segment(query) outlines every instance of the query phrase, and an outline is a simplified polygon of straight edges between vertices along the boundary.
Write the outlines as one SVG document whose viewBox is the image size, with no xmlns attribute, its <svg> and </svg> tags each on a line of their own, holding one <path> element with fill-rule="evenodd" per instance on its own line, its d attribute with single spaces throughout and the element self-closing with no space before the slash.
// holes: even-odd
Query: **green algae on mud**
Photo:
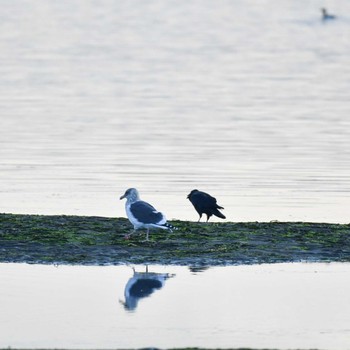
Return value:
<svg viewBox="0 0 350 350">
<path fill-rule="evenodd" d="M 171 233 L 161 230 L 155 230 L 150 232 L 150 241 L 146 242 L 143 229 L 128 240 L 123 237 L 133 229 L 128 220 L 123 218 L 114 218 L 75 216 L 57 216 L 0 214 L 0 262 L 11 262 L 102 265 L 131 263 L 136 264 L 216 265 L 266 263 L 305 261 L 342 261 L 350 261 L 350 225 L 319 223 L 287 222 L 253 222 L 235 223 L 231 222 L 209 223 L 198 223 L 174 220 L 170 222 L 179 229 Z"/>
</svg>

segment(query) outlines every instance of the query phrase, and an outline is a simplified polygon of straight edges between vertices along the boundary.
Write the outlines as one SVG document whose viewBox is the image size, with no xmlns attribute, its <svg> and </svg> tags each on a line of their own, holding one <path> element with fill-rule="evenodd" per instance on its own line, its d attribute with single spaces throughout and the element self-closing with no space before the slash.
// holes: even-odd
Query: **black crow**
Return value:
<svg viewBox="0 0 350 350">
<path fill-rule="evenodd" d="M 217 199 L 204 192 L 198 191 L 197 189 L 193 189 L 187 197 L 193 205 L 196 210 L 200 216 L 198 222 L 199 222 L 202 216 L 202 214 L 206 214 L 207 216 L 207 222 L 212 215 L 214 215 L 220 218 L 225 219 L 226 217 L 217 209 L 225 209 L 217 204 Z"/>
</svg>

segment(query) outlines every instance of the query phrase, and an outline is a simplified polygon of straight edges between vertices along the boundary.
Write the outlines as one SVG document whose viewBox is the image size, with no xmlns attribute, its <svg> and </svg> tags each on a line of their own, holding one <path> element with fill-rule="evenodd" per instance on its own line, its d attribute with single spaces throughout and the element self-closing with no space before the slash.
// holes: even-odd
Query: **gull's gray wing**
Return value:
<svg viewBox="0 0 350 350">
<path fill-rule="evenodd" d="M 163 223 L 165 222 L 165 218 L 163 214 L 162 213 L 157 211 L 153 206 L 146 202 L 142 201 L 137 201 L 133 203 L 132 203 L 130 207 L 130 210 L 133 216 L 140 222 L 144 224 L 158 224 Z"/>
</svg>

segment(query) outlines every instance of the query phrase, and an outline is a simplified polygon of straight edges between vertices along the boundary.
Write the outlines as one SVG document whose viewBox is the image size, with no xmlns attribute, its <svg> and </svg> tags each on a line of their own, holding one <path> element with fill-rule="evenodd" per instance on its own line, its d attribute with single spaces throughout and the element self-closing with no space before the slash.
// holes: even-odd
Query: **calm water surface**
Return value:
<svg viewBox="0 0 350 350">
<path fill-rule="evenodd" d="M 124 216 L 124 206 L 117 199 L 129 186 L 137 187 L 142 195 L 170 218 L 197 220 L 197 216 L 185 196 L 195 187 L 217 196 L 229 220 L 295 220 L 349 222 L 350 188 L 350 64 L 350 4 L 348 0 L 328 1 L 329 11 L 338 14 L 338 20 L 325 23 L 321 21 L 320 7 L 325 4 L 318 0 L 205 1 L 183 0 L 170 1 L 152 0 L 119 1 L 51 0 L 1 0 L 0 31 L 0 200 L 1 212 Z"/>
<path fill-rule="evenodd" d="M 186 267 L 168 266 L 150 266 L 146 274 L 146 267 L 136 265 L 135 270 L 127 266 L 92 267 L 74 266 L 52 266 L 13 264 L 0 264 L 0 321 L 1 327 L 0 348 L 27 348 L 137 348 L 152 346 L 163 348 L 197 346 L 213 348 L 243 347 L 260 348 L 349 350 L 350 328 L 350 264 L 300 264 L 215 267 L 200 271 Z"/>
</svg>

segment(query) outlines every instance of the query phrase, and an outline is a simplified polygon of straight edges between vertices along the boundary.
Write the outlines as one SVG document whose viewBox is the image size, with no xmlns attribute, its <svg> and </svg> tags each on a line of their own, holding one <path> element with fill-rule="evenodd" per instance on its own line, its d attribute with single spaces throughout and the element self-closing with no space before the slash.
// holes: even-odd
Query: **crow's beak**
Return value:
<svg viewBox="0 0 350 350">
<path fill-rule="evenodd" d="M 120 199 L 121 200 L 125 198 L 125 194 L 121 196 Z"/>
</svg>

